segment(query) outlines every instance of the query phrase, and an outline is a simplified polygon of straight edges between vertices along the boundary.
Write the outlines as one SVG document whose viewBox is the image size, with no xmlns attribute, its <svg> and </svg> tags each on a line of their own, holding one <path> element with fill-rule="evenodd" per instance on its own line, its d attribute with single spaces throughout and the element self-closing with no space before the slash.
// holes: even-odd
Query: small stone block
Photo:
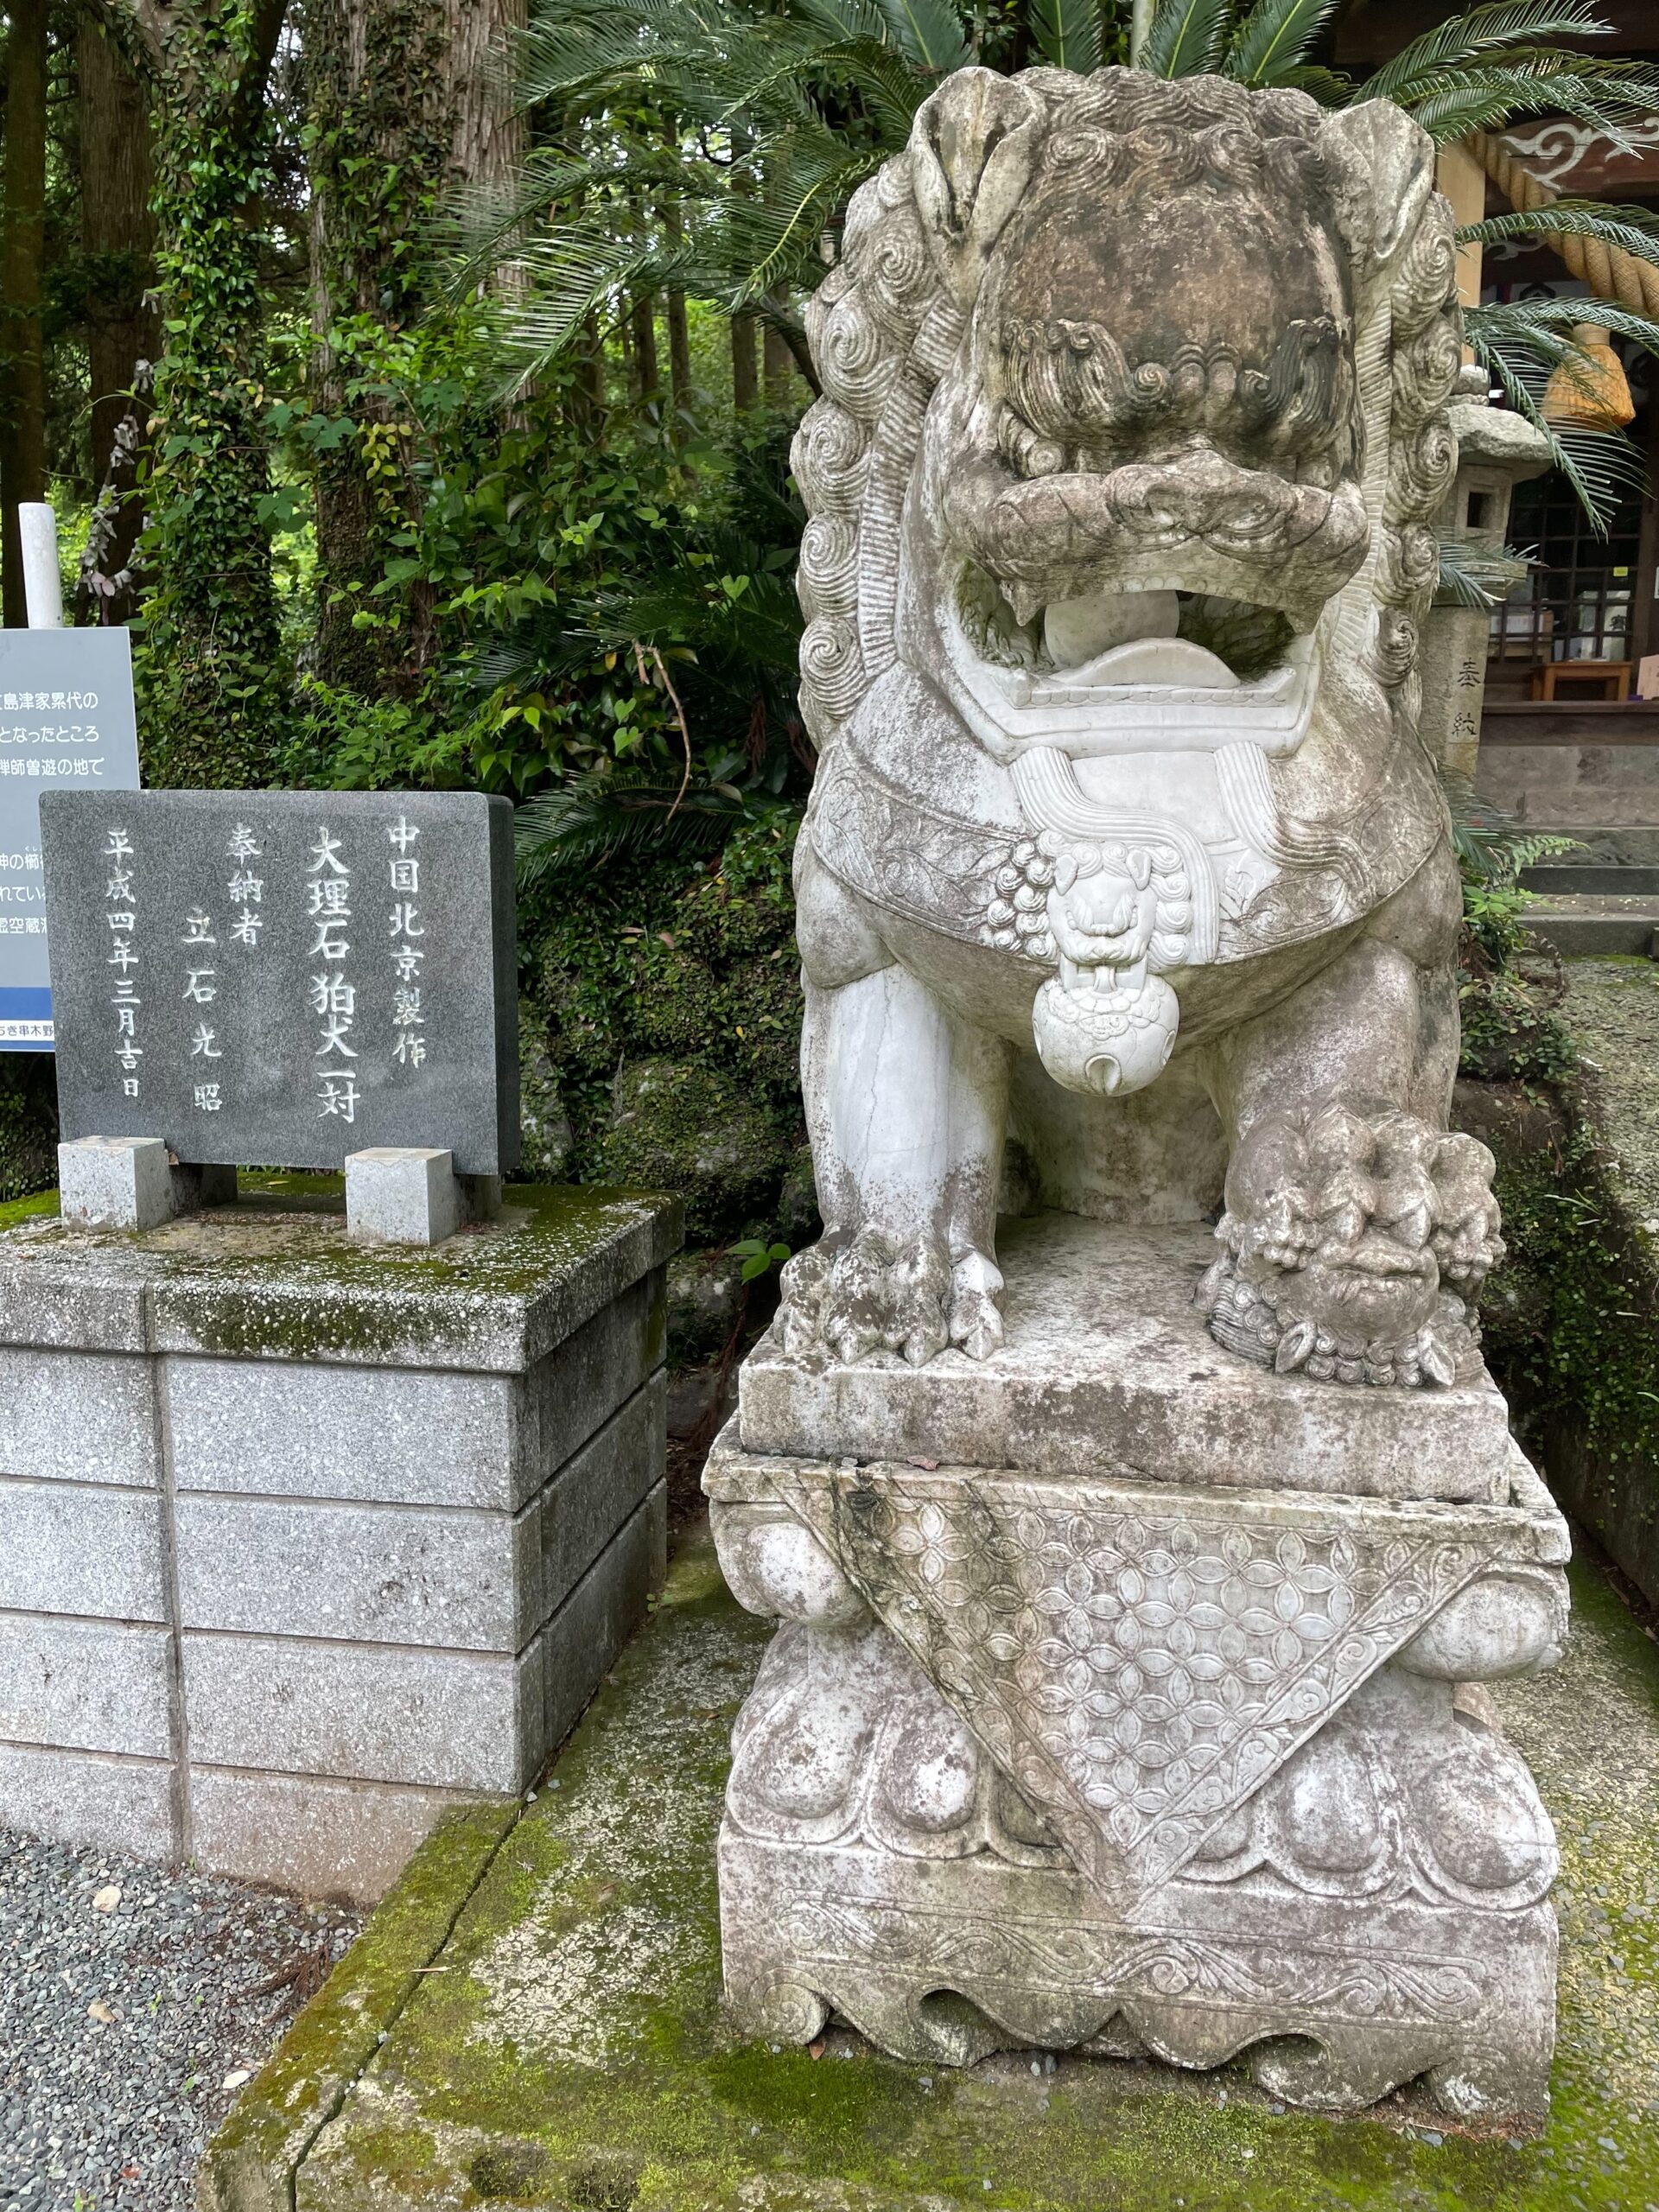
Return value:
<svg viewBox="0 0 1659 2212">
<path fill-rule="evenodd" d="M 60 1217 L 86 1227 L 143 1231 L 162 1225 L 178 1211 L 168 1148 L 160 1138 L 88 1136 L 58 1147 Z"/>
<path fill-rule="evenodd" d="M 463 1192 L 455 1173 L 453 1152 L 444 1148 L 381 1147 L 359 1151 L 346 1157 L 345 1177 L 348 1233 L 354 1238 L 426 1246 L 439 1244 L 457 1232 L 464 1217 Z"/>
<path fill-rule="evenodd" d="M 162 1564 L 161 1501 L 154 1492 L 130 1486 L 89 1486 L 69 1481 L 0 1478 L 0 1607 L 10 1612 L 37 1612 L 156 1624 L 167 1618 Z"/>
<path fill-rule="evenodd" d="M 0 1799 L 9 1829 L 156 1861 L 171 1859 L 175 1851 L 172 1769 L 168 1763 L 48 1746 L 0 1743 Z"/>
<path fill-rule="evenodd" d="M 190 1772 L 191 1855 L 197 1866 L 236 1878 L 313 1896 L 344 1897 L 364 1904 L 378 1901 L 452 1801 L 441 1792 L 396 1785 L 197 1766 Z"/>
</svg>

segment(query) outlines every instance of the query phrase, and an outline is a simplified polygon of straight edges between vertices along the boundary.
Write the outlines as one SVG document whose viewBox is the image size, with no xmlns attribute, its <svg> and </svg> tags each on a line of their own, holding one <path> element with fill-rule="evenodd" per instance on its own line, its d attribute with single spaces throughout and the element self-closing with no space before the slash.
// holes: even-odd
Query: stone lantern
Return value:
<svg viewBox="0 0 1659 2212">
<path fill-rule="evenodd" d="M 1514 485 L 1542 474 L 1551 465 L 1548 439 L 1520 413 L 1491 406 L 1487 372 L 1473 363 L 1460 370 L 1448 410 L 1459 448 L 1458 474 L 1437 518 L 1440 532 L 1463 540 L 1490 559 L 1505 550 Z M 1442 587 L 1425 620 L 1419 650 L 1422 699 L 1419 728 L 1431 757 L 1462 780 L 1473 784 L 1478 749 L 1491 609 L 1459 605 Z"/>
</svg>

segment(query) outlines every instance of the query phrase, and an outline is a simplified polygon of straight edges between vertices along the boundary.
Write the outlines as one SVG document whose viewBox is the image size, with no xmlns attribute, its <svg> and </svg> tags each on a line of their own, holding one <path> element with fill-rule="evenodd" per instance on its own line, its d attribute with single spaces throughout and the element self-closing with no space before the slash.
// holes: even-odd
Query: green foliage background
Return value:
<svg viewBox="0 0 1659 2212">
<path fill-rule="evenodd" d="M 442 10 L 424 0 L 299 0 L 267 81 L 256 0 L 191 0 L 171 10 L 156 97 L 156 287 L 166 340 L 156 385 L 137 653 L 147 780 L 156 785 L 479 788 L 519 801 L 526 855 L 521 939 L 534 1172 L 666 1182 L 686 1192 L 695 1240 L 770 1237 L 804 1137 L 795 1061 L 799 1011 L 787 861 L 815 761 L 796 706 L 793 566 L 803 516 L 787 472 L 790 432 L 812 391 L 801 315 L 857 185 L 906 139 L 919 105 L 963 63 L 1088 68 L 1129 59 L 1129 9 L 1107 0 L 534 0 L 519 60 L 524 158 L 504 184 L 457 177 Z M 1594 16 L 1583 0 L 1484 0 L 1357 85 L 1326 66 L 1327 6 L 1302 0 L 1160 0 L 1139 66 L 1302 89 L 1333 106 L 1387 93 L 1441 137 L 1551 108 L 1604 123 L 1659 101 L 1652 73 L 1580 50 Z M 1508 967 L 1520 927 L 1514 880 L 1470 876 L 1475 1048 L 1532 1052 Z M 50 1175 L 39 1072 L 18 1067 L 0 1081 L 0 1191 Z M 1547 370 L 1572 343 L 1537 313 L 1514 327 L 1480 309 L 1483 358 Z M 1611 234 L 1616 212 L 1575 207 L 1548 219 Z M 1620 242 L 1641 251 L 1641 221 L 1625 211 Z"/>
</svg>

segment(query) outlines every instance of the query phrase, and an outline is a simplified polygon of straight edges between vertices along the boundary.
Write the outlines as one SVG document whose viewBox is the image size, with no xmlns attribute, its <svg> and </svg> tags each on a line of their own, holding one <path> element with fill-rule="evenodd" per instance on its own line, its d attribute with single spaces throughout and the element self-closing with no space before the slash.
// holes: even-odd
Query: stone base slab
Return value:
<svg viewBox="0 0 1659 2212">
<path fill-rule="evenodd" d="M 520 1792 L 534 1781 L 643 1613 L 664 1571 L 664 1260 L 679 1234 L 671 1205 L 612 1193 L 519 1191 L 502 1217 L 422 1256 L 351 1245 L 337 1189 L 283 1178 L 231 1209 L 139 1234 L 89 1230 L 39 1214 L 0 1234 L 0 1768 L 11 1826 L 364 1900 L 378 1894 L 446 1802 Z M 188 1307 L 188 1327 L 169 1332 L 175 1300 Z"/>
<path fill-rule="evenodd" d="M 1228 1352 L 1211 1338 L 1192 1292 L 1218 1249 L 1204 1226 L 1126 1227 L 1057 1214 L 1000 1224 L 996 1259 L 1004 1276 L 1004 1345 L 982 1361 L 952 1349 L 913 1369 L 897 1353 L 871 1353 L 849 1363 L 785 1356 L 776 1325 L 744 1362 L 740 1378 L 740 1436 L 748 1452 L 899 1461 L 912 1456 L 1046 1473 L 1246 1488 L 1287 1488 L 1370 1497 L 1491 1502 L 1506 1496 L 1509 1446 L 1505 1403 L 1482 1369 L 1444 1389 L 1379 1389 L 1271 1373 Z"/>
<path fill-rule="evenodd" d="M 706 1540 L 678 1553 L 660 1605 L 619 1661 L 556 1766 L 485 1869 L 437 1832 L 270 2063 L 239 2099 L 202 2164 L 202 2212 L 419 2212 L 481 2202 L 628 2206 L 632 2212 L 1102 2212 L 1102 2209 L 1395 2212 L 1402 2205 L 1626 2208 L 1659 2202 L 1659 2136 L 1650 2108 L 1659 1998 L 1648 1933 L 1659 1823 L 1659 1653 L 1588 1567 L 1574 1568 L 1576 1632 L 1561 1670 L 1495 1690 L 1504 1729 L 1531 1764 L 1560 1829 L 1567 1891 L 1552 2115 L 1546 2127 L 1463 2127 L 1413 2086 L 1357 2120 L 1325 2118 L 1260 2089 L 1241 2065 L 1212 2073 L 1024 2046 L 959 2068 L 882 2056 L 855 2031 L 830 2023 L 818 2049 L 746 2035 L 723 1999 L 714 1866 L 728 1735 L 772 1632 L 725 1593 Z"/>
<path fill-rule="evenodd" d="M 1247 2050 L 1253 2078 L 1268 2092 L 1315 2109 L 1356 2110 L 1420 2075 L 1453 2112 L 1537 2113 L 1546 2108 L 1554 2030 L 1556 1924 L 1548 1904 L 1505 1917 L 1412 1899 L 1312 1901 L 1269 1880 L 1215 1886 L 1179 1882 L 1130 1916 L 1111 1915 L 1072 1870 L 1012 1866 L 988 1857 L 931 1862 L 857 1845 L 806 1849 L 744 1837 L 727 1822 L 719 1847 L 725 1986 L 738 2023 L 754 2037 L 810 2042 L 833 2012 L 893 2056 L 921 2063 L 968 2065 L 1001 2048 L 1074 2050 L 1209 2069 Z"/>
</svg>

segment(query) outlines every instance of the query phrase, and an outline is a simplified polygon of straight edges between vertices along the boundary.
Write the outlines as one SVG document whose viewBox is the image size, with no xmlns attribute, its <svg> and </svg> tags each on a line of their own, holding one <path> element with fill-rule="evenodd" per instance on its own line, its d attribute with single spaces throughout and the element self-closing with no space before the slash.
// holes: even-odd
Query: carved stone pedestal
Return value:
<svg viewBox="0 0 1659 2212">
<path fill-rule="evenodd" d="M 1503 1442 L 1500 1475 L 1471 1481 L 1471 1457 L 1491 1447 L 1484 1375 L 1444 1392 L 1340 1391 L 1228 1359 L 1176 1295 L 1197 1272 L 1194 1232 L 1072 1223 L 1004 1235 L 1008 1341 L 985 1362 L 950 1352 L 918 1372 L 883 1354 L 848 1367 L 788 1362 L 769 1341 L 744 1375 L 741 1411 L 712 1453 L 705 1478 L 727 1580 L 744 1605 L 784 1622 L 737 1726 L 720 1856 L 728 1998 L 759 2036 L 810 2039 L 832 2010 L 896 2056 L 949 2064 L 1023 2044 L 1214 2065 L 1248 2048 L 1257 2080 L 1289 2100 L 1354 2109 L 1420 2074 L 1453 2112 L 1537 2112 L 1545 2107 L 1554 2005 L 1554 1834 L 1525 1766 L 1498 1731 L 1483 1682 L 1554 1662 L 1565 1630 L 1566 1527 L 1524 1458 Z M 1044 1465 L 953 1464 L 926 1450 L 930 1395 L 952 1440 L 971 1385 L 988 1438 Z M 904 1458 L 838 1456 L 884 1390 L 905 1400 Z M 793 1391 L 830 1440 L 822 1454 L 748 1446 L 751 1427 L 776 1436 Z M 1072 1388 L 1056 1388 L 1054 1311 L 1088 1274 L 1100 1294 L 1070 1337 Z M 1049 1283 L 1020 1269 L 1021 1236 L 1073 1259 Z M 1008 1410 L 1041 1401 L 1046 1417 L 1025 1433 Z M 1282 1440 L 1276 1480 L 1258 1450 L 1263 1432 Z M 1137 1421 L 1157 1449 L 1128 1458 Z"/>
</svg>

